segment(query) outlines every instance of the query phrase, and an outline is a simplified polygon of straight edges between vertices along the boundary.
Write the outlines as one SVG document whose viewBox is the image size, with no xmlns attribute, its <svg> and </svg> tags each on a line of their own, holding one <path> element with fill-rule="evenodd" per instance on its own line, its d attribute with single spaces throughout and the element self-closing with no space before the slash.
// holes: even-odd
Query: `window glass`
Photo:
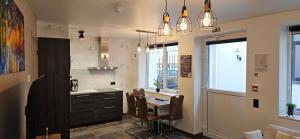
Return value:
<svg viewBox="0 0 300 139">
<path fill-rule="evenodd" d="M 151 88 L 156 88 L 156 86 L 154 86 L 154 82 L 157 80 L 159 80 L 161 83 L 163 79 L 163 49 L 151 49 L 149 53 L 148 54 L 148 87 Z"/>
<path fill-rule="evenodd" d="M 174 90 L 178 90 L 178 47 L 177 43 L 174 43 L 170 44 L 166 45 L 168 46 L 158 48 L 156 49 L 150 49 L 150 51 L 147 55 L 147 64 L 148 78 L 147 80 L 148 88 L 153 89 L 157 87 L 153 84 L 157 81 L 161 84 L 160 89 Z"/>
<path fill-rule="evenodd" d="M 246 41 L 236 42 L 227 42 L 223 41 L 226 43 L 213 44 L 209 45 L 209 88 L 211 89 L 227 91 L 243 93 L 247 92 L 246 91 L 246 60 L 247 56 L 246 49 L 247 43 Z"/>
<path fill-rule="evenodd" d="M 293 36 L 293 41 L 300 41 L 300 34 L 296 34 L 294 35 Z"/>
<path fill-rule="evenodd" d="M 292 59 L 291 63 L 292 63 L 291 67 L 292 85 L 292 103 L 296 104 L 297 105 L 297 109 L 300 109 L 300 35 L 298 34 L 294 34 L 292 38 L 293 38 L 292 47 Z"/>
<path fill-rule="evenodd" d="M 166 78 L 167 82 L 166 83 L 166 88 L 171 89 L 178 90 L 178 46 L 170 46 L 166 48 L 167 54 L 167 69 L 166 74 L 167 72 Z"/>
</svg>

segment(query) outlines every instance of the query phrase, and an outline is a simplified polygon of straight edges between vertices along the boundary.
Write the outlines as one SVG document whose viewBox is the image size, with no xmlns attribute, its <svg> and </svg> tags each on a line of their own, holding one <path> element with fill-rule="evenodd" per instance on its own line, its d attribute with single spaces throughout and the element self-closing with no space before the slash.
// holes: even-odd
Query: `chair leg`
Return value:
<svg viewBox="0 0 300 139">
<path fill-rule="evenodd" d="M 171 121 L 169 121 L 169 131 L 172 131 Z"/>
<path fill-rule="evenodd" d="M 143 119 L 141 122 L 141 128 L 143 128 Z"/>
</svg>

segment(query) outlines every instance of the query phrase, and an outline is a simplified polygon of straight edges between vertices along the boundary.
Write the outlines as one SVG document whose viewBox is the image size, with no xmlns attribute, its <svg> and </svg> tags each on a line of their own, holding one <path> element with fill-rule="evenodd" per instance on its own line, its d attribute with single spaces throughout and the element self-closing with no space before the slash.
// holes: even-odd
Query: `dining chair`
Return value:
<svg viewBox="0 0 300 139">
<path fill-rule="evenodd" d="M 138 107 L 137 117 L 143 121 L 147 122 L 148 124 L 152 124 L 151 125 L 150 129 L 153 129 L 154 122 L 158 122 L 158 131 L 160 131 L 159 128 L 160 126 L 159 121 L 159 119 L 160 121 L 159 116 L 153 114 L 148 112 L 148 109 L 146 99 L 145 97 L 139 97 L 137 100 L 137 109 Z M 154 137 L 150 137 L 147 139 L 152 138 L 159 137 L 157 136 L 152 136 Z"/>
<path fill-rule="evenodd" d="M 137 88 L 133 90 L 133 95 L 135 98 L 137 103 L 137 99 L 140 97 L 145 97 L 145 90 L 142 88 Z M 153 112 L 155 111 L 151 108 L 148 108 L 148 112 Z"/>
<path fill-rule="evenodd" d="M 171 97 L 169 108 L 169 113 L 165 115 L 161 115 L 160 118 L 162 120 L 167 120 L 169 123 L 169 127 L 173 134 L 172 120 L 173 121 L 175 121 L 183 118 L 183 104 L 184 96 L 182 95 L 178 95 L 180 96 L 175 96 Z M 165 136 L 163 134 L 163 130 L 161 130 L 161 135 Z M 161 129 L 163 129 L 162 124 L 161 125 Z"/>
<path fill-rule="evenodd" d="M 133 90 L 133 95 L 136 97 L 145 96 L 145 92 L 143 88 L 137 88 Z"/>
<path fill-rule="evenodd" d="M 126 93 L 127 105 L 128 109 L 127 114 L 134 118 L 138 118 L 137 117 L 136 105 L 135 98 L 132 94 Z M 134 126 L 130 128 L 125 130 L 125 132 L 129 133 L 131 135 L 135 135 L 134 133 L 130 132 L 130 130 L 134 130 L 138 128 L 139 127 L 134 127 Z M 140 125 L 135 121 L 132 123 L 135 125 Z"/>
</svg>

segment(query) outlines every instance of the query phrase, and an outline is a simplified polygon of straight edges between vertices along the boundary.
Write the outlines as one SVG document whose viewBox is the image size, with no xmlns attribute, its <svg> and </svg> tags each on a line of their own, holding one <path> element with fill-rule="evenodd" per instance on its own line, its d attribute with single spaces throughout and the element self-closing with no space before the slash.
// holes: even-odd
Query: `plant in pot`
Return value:
<svg viewBox="0 0 300 139">
<path fill-rule="evenodd" d="M 160 80 L 157 79 L 156 81 L 154 78 L 154 85 L 156 88 L 156 92 L 159 93 L 160 91 L 161 85 L 162 85 Z"/>
<path fill-rule="evenodd" d="M 288 116 L 293 116 L 294 114 L 294 110 L 296 106 L 295 104 L 291 103 L 290 103 L 285 104 L 287 105 L 288 111 L 287 112 Z"/>
</svg>

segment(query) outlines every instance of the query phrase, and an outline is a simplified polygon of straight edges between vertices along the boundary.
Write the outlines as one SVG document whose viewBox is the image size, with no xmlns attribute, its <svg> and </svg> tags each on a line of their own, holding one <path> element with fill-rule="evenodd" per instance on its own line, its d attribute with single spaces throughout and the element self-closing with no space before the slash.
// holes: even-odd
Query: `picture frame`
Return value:
<svg viewBox="0 0 300 139">
<path fill-rule="evenodd" d="M 180 58 L 180 76 L 183 77 L 191 78 L 192 76 L 192 55 L 181 55 Z"/>
</svg>

